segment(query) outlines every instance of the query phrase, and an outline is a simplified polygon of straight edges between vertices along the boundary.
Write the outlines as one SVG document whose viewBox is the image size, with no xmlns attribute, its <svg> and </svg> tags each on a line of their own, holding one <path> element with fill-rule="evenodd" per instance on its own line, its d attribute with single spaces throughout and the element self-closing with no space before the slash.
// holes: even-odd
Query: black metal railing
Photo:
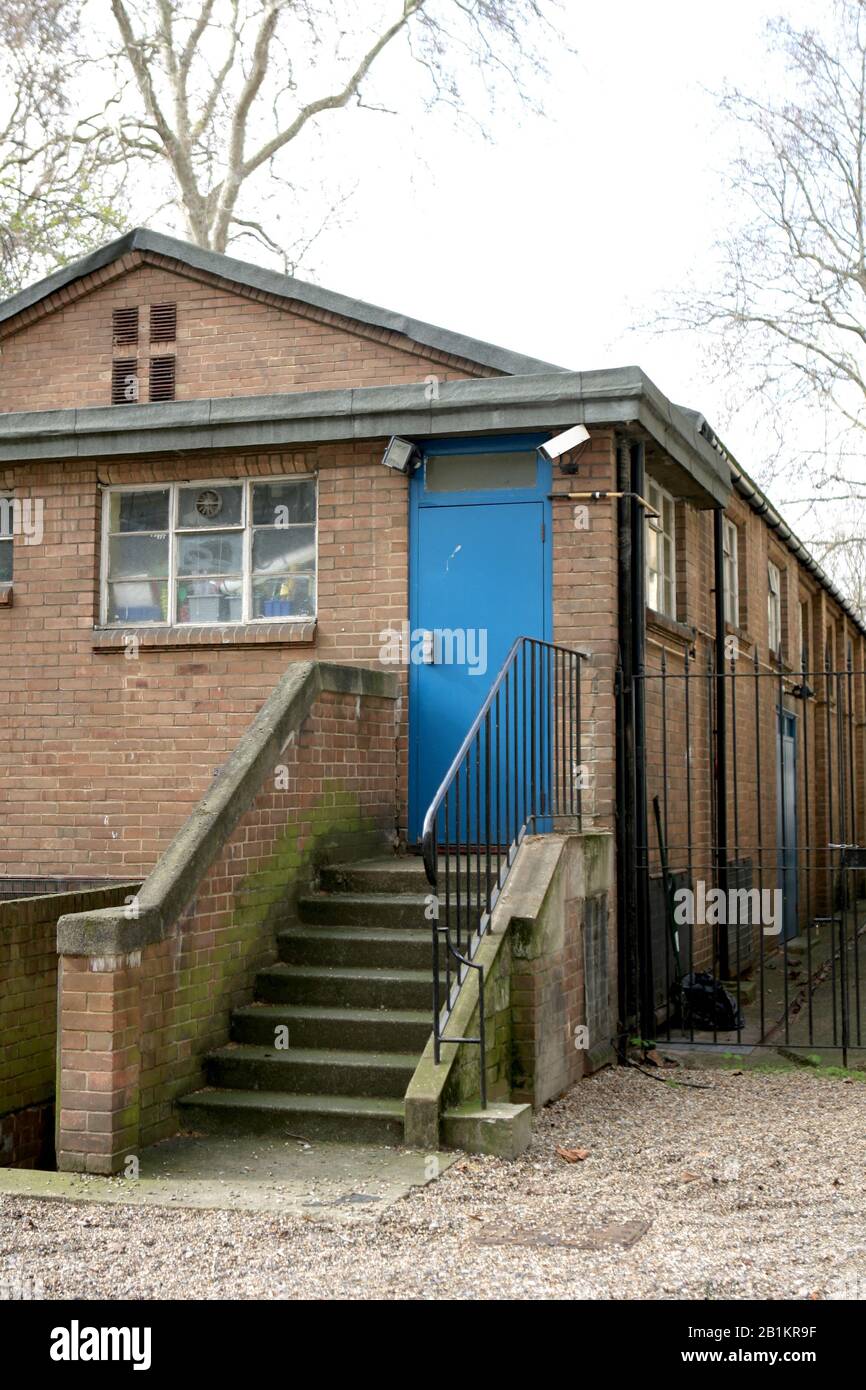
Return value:
<svg viewBox="0 0 866 1390">
<path fill-rule="evenodd" d="M 661 650 L 654 665 L 635 676 L 629 693 L 617 679 L 620 701 L 630 700 L 641 683 L 647 712 L 643 764 L 647 813 L 620 886 L 624 898 L 644 903 L 644 971 L 649 977 L 651 1037 L 671 1043 L 840 1049 L 846 1065 L 849 1050 L 866 1044 L 866 758 L 866 669 L 855 669 L 850 655 L 844 669 L 804 660 L 793 669 L 762 660 L 757 649 L 716 670 L 712 651 L 696 659 L 687 648 L 680 656 Z M 624 1033 L 638 1026 L 638 989 L 626 978 L 620 1006 Z M 710 997 L 710 977 L 725 985 L 732 1008 Z M 727 729 L 725 765 L 720 763 L 716 733 L 721 718 Z M 633 782 L 624 789 L 623 802 L 636 806 L 640 795 Z M 644 882 L 642 897 L 627 880 Z"/>
<path fill-rule="evenodd" d="M 442 1043 L 474 1043 L 480 1047 L 481 1103 L 486 1108 L 487 1089 L 483 966 L 473 959 L 526 833 L 582 827 L 582 793 L 586 784 L 581 735 L 581 669 L 586 654 L 522 636 L 516 640 L 426 813 L 422 833 L 422 852 L 427 878 L 432 888 L 433 1022 L 435 1061 L 440 1061 Z M 445 1033 L 462 986 L 472 969 L 479 975 L 478 1036 L 453 1038 Z"/>
</svg>

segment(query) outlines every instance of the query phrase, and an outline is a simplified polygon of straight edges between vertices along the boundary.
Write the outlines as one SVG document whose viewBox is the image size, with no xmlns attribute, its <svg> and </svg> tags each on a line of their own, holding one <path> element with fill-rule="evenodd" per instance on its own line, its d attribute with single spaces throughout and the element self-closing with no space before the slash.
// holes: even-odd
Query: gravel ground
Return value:
<svg viewBox="0 0 866 1390">
<path fill-rule="evenodd" d="M 0 1201 L 0 1282 L 18 1277 L 41 1282 L 47 1298 L 388 1299 L 484 1298 L 695 1299 L 865 1298 L 866 1292 L 866 1084 L 796 1072 L 741 1074 L 678 1070 L 661 1073 L 701 1089 L 666 1086 L 634 1070 L 614 1068 L 584 1082 L 537 1117 L 534 1144 L 518 1162 L 466 1156 L 434 1183 L 385 1209 L 378 1220 L 355 1225 L 241 1212 L 138 1208 L 4 1197 Z M 589 1150 L 586 1158 L 567 1163 L 555 1149 Z"/>
</svg>

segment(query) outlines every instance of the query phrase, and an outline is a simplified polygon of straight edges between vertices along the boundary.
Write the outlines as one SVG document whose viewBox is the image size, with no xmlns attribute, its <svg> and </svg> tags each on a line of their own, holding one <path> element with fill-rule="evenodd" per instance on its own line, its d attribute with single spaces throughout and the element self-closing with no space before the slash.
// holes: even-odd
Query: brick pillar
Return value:
<svg viewBox="0 0 866 1390">
<path fill-rule="evenodd" d="M 124 957 L 60 957 L 58 1019 L 57 1159 L 59 1170 L 106 1174 L 122 1172 L 127 1158 L 138 1150 L 139 1130 L 140 953 Z"/>
</svg>

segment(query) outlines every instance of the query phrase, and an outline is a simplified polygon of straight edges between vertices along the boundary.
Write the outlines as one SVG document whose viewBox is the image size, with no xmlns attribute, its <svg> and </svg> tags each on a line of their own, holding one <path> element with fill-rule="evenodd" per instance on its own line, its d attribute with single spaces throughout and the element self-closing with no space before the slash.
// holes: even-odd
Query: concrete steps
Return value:
<svg viewBox="0 0 866 1390">
<path fill-rule="evenodd" d="M 404 1093 L 415 1069 L 417 1055 L 400 1053 L 352 1052 L 335 1049 L 320 1050 L 291 1047 L 284 1050 L 252 1045 L 231 1045 L 210 1055 L 207 1060 L 207 1078 L 210 1085 L 221 1088 L 286 1092 L 298 1094 L 342 1095 L 386 1097 Z"/>
<path fill-rule="evenodd" d="M 180 1101 L 181 1114 L 192 1129 L 210 1133 L 273 1134 L 343 1142 L 399 1144 L 403 1137 L 403 1100 L 344 1096 L 300 1095 L 262 1091 L 203 1089 Z"/>
<path fill-rule="evenodd" d="M 282 930 L 277 938 L 280 959 L 283 963 L 299 965 L 323 965 L 395 969 L 404 968 L 426 971 L 429 967 L 432 955 L 432 932 L 405 929 L 335 926 L 316 927 L 296 926 Z M 444 942 L 440 946 L 440 960 L 444 961 Z"/>
<path fill-rule="evenodd" d="M 292 1043 L 303 1048 L 341 1048 L 415 1052 L 419 1057 L 432 1030 L 430 1010 L 356 1009 L 344 1007 L 269 1005 L 260 1003 L 236 1009 L 233 1014 L 231 1036 L 235 1042 L 273 1046 L 277 1027 L 287 1027 Z"/>
<path fill-rule="evenodd" d="M 281 963 L 261 971 L 257 978 L 257 994 L 268 1002 L 303 1003 L 322 1005 L 343 1005 L 363 1008 L 432 1009 L 432 970 L 399 970 L 378 968 L 320 965 L 300 966 Z"/>
<path fill-rule="evenodd" d="M 258 972 L 255 1002 L 232 1012 L 230 1043 L 205 1059 L 206 1087 L 180 1101 L 181 1112 L 190 1127 L 208 1132 L 295 1133 L 305 1137 L 356 1142 L 400 1143 L 403 1138 L 403 1097 L 432 1028 L 432 926 L 425 916 L 428 887 L 420 860 L 391 858 L 330 867 L 322 872 L 321 890 L 304 895 L 297 904 L 298 921 L 277 933 L 278 962 Z"/>
</svg>

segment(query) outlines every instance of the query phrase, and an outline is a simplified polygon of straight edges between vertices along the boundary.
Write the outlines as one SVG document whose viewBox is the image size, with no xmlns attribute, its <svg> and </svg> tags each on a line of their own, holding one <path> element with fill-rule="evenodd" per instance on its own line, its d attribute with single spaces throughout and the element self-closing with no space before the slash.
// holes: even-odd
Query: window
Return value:
<svg viewBox="0 0 866 1390">
<path fill-rule="evenodd" d="M 736 525 L 727 518 L 723 518 L 723 574 L 725 619 L 732 627 L 739 627 L 739 587 L 738 564 L 738 533 Z"/>
<path fill-rule="evenodd" d="M 316 478 L 303 478 L 185 483 L 108 490 L 105 500 L 104 517 L 102 623 L 111 626 L 134 624 L 204 624 L 301 619 L 314 617 L 316 596 Z"/>
<path fill-rule="evenodd" d="M 768 562 L 768 645 L 771 653 L 780 656 L 782 640 L 781 581 L 781 572 L 775 564 Z"/>
<path fill-rule="evenodd" d="M 671 618 L 676 618 L 675 531 L 675 504 L 673 498 L 657 484 L 648 479 L 647 488 L 647 499 L 657 515 L 649 515 L 647 519 L 646 545 L 647 603 L 649 607 Z"/>
<path fill-rule="evenodd" d="M 12 583 L 13 575 L 13 548 L 14 516 L 13 499 L 9 496 L 0 496 L 0 585 L 7 585 Z"/>
<path fill-rule="evenodd" d="M 804 674 L 809 671 L 809 634 L 808 611 L 808 600 L 799 602 L 799 644 L 801 669 Z"/>
</svg>

